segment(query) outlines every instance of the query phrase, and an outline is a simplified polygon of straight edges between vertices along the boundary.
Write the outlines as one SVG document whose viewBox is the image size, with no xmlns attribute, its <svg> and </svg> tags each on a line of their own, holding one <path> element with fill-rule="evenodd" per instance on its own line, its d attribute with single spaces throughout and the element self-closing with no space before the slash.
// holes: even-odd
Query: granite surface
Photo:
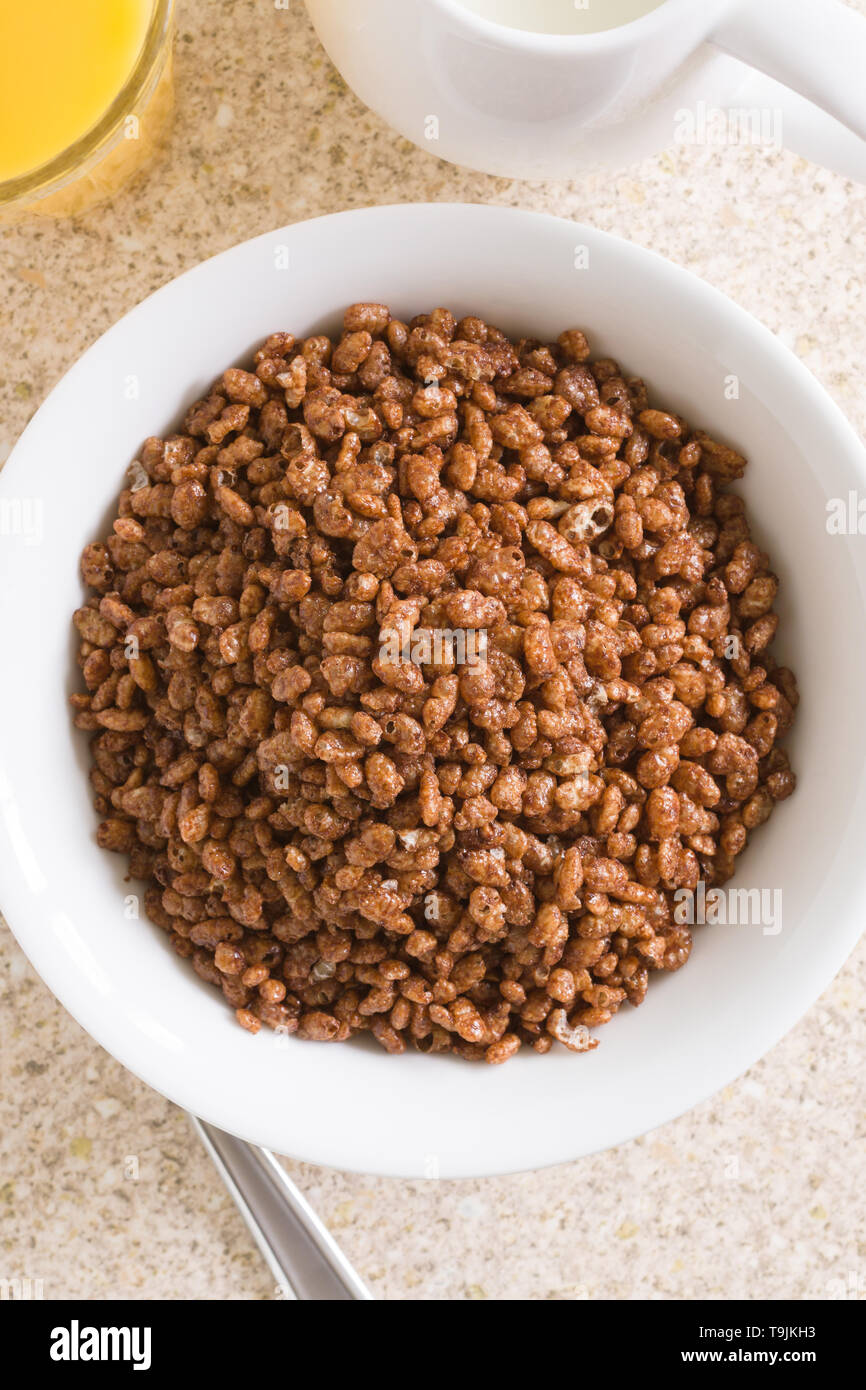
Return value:
<svg viewBox="0 0 866 1390">
<path fill-rule="evenodd" d="M 783 152 L 683 147 L 627 169 L 570 183 L 521 184 L 452 168 L 394 135 L 348 91 L 325 57 L 299 4 L 280 11 L 268 0 L 179 0 L 177 119 L 168 153 L 112 204 L 71 223 L 26 225 L 0 233 L 0 462 L 43 397 L 83 349 L 138 300 L 202 258 L 282 223 L 372 202 L 459 199 L 533 208 L 581 220 L 631 239 L 695 271 L 755 314 L 791 346 L 863 433 L 866 428 L 866 268 L 866 192 Z M 863 1189 L 866 947 L 862 944 L 833 985 L 788 1037 L 736 1084 L 676 1122 L 617 1150 L 543 1172 L 479 1181 L 403 1183 L 287 1164 L 378 1296 L 388 1299 L 866 1298 L 866 1237 Z M 107 1057 L 54 1001 L 3 927 L 0 931 L 0 1279 L 42 1279 L 45 1297 L 263 1299 L 274 1298 L 273 1282 L 182 1113 Z"/>
</svg>

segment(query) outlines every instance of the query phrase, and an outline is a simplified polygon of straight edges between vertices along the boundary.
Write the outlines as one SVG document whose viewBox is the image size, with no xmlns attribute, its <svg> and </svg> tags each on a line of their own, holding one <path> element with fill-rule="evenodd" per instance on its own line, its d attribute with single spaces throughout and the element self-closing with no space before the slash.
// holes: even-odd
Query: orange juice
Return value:
<svg viewBox="0 0 866 1390">
<path fill-rule="evenodd" d="M 154 0 L 0 0 L 0 183 L 43 166 L 88 133 L 110 107 L 131 74 L 142 49 L 154 7 Z"/>
</svg>

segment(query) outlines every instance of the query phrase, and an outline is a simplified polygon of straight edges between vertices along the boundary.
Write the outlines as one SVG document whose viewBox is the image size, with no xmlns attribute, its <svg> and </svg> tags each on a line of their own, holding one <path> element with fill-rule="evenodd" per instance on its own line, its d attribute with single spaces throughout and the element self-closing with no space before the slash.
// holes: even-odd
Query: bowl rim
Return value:
<svg viewBox="0 0 866 1390">
<path fill-rule="evenodd" d="M 762 360 L 779 387 L 796 394 L 796 408 L 819 419 L 829 444 L 838 446 L 866 489 L 866 456 L 857 435 L 835 403 L 796 356 L 750 313 L 699 277 L 654 252 L 595 228 L 551 215 L 486 204 L 442 203 L 406 203 L 347 210 L 262 233 L 194 266 L 137 304 L 84 352 L 57 383 L 21 435 L 0 475 L 0 497 L 25 474 L 25 444 L 38 422 L 57 409 L 63 387 L 83 376 L 96 355 L 121 336 L 135 331 L 138 317 L 170 303 L 178 285 L 199 277 L 219 277 L 245 247 L 272 245 L 275 237 L 288 240 L 298 228 L 314 229 L 340 222 L 348 235 L 359 222 L 378 223 L 392 235 L 398 225 L 409 242 L 414 221 L 464 219 L 467 236 L 489 235 L 505 218 L 529 238 L 552 224 L 592 246 L 604 247 L 687 296 L 694 314 L 725 322 L 739 332 L 745 356 Z M 860 920 L 853 904 L 808 979 L 802 970 L 771 1010 L 749 1020 L 748 1042 L 739 1036 L 701 1075 L 665 1097 L 648 1123 L 612 1118 L 606 1136 L 575 1151 L 573 1138 L 564 1143 L 553 1131 L 543 1144 L 517 1126 L 509 1151 L 476 1159 L 473 1151 L 450 1165 L 447 1177 L 500 1175 L 555 1165 L 626 1142 L 681 1115 L 741 1075 L 789 1031 L 834 978 L 860 938 Z M 61 1004 L 95 1040 L 133 1074 L 174 1103 L 231 1132 L 281 1152 L 287 1152 L 279 1123 L 269 1116 L 257 1117 L 254 1133 L 238 1122 L 230 1095 L 200 1106 L 191 1080 L 184 1072 L 150 1066 L 151 1056 L 101 1009 L 99 992 L 69 973 L 52 953 L 48 934 L 40 931 L 22 865 L 0 814 L 0 892 L 10 929 L 34 968 Z M 355 1155 L 341 1130 L 338 1136 L 303 1138 L 291 1150 L 299 1159 L 348 1171 L 417 1178 L 402 1159 L 380 1151 L 365 1137 Z M 0 547 L 0 587 L 14 580 L 8 547 Z M 5 685 L 0 688 L 0 756 L 7 736 Z M 0 757 L 0 813 L 8 794 Z M 866 906 L 866 881 L 861 880 L 857 901 Z M 857 570 L 865 591 L 866 564 Z"/>
</svg>

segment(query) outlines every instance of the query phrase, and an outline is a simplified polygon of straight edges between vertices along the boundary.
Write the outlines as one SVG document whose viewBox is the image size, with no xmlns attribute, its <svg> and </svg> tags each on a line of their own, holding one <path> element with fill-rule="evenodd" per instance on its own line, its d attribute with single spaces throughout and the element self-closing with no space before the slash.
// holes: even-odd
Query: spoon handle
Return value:
<svg viewBox="0 0 866 1390">
<path fill-rule="evenodd" d="M 270 1150 L 255 1147 L 191 1115 L 191 1122 L 240 1211 L 278 1285 L 283 1298 L 314 1301 L 371 1300 L 371 1295 L 325 1226 Z"/>
</svg>

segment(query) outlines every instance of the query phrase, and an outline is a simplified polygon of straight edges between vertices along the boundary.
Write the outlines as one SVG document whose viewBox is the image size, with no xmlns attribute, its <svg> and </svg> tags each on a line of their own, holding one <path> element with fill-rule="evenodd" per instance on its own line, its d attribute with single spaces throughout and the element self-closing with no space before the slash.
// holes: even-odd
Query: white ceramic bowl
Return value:
<svg viewBox="0 0 866 1390">
<path fill-rule="evenodd" d="M 3 531 L 30 530 L 0 538 L 0 640 L 5 658 L 0 703 L 0 895 L 13 930 L 41 976 L 80 1023 L 127 1067 L 174 1101 L 229 1131 L 307 1160 L 349 1169 L 406 1176 L 490 1174 L 543 1166 L 614 1145 L 672 1118 L 736 1077 L 793 1026 L 837 971 L 857 940 L 864 894 L 864 587 L 864 541 L 826 532 L 826 500 L 865 486 L 863 451 L 844 419 L 801 364 L 763 327 L 706 284 L 641 249 L 568 221 L 485 206 L 411 205 L 339 214 L 258 237 L 192 270 L 142 303 L 89 350 L 60 383 L 26 429 L 2 475 Z M 511 332 L 551 337 L 567 326 L 585 326 L 597 353 L 610 353 L 647 379 L 657 399 L 743 450 L 753 460 L 743 486 L 758 532 L 782 578 L 782 654 L 798 673 L 803 699 L 790 746 L 800 788 L 754 839 L 737 884 L 783 890 L 784 920 L 778 935 L 751 926 L 699 928 L 693 956 L 683 972 L 653 979 L 643 1007 L 624 1010 L 604 1029 L 594 1054 L 523 1054 L 499 1069 L 413 1053 L 393 1059 L 368 1040 L 332 1047 L 242 1032 L 220 996 L 176 958 L 156 926 L 125 917 L 121 862 L 97 849 L 86 774 L 86 741 L 72 731 L 66 698 L 75 685 L 70 614 L 79 601 L 78 557 L 84 543 L 101 535 L 125 470 L 148 433 L 164 434 L 225 365 L 244 359 L 271 330 L 284 327 L 299 335 L 336 327 L 343 306 L 358 299 L 384 300 L 403 317 L 444 303 L 460 314 L 475 311 Z M 42 502 L 42 537 L 33 535 Z"/>
</svg>

